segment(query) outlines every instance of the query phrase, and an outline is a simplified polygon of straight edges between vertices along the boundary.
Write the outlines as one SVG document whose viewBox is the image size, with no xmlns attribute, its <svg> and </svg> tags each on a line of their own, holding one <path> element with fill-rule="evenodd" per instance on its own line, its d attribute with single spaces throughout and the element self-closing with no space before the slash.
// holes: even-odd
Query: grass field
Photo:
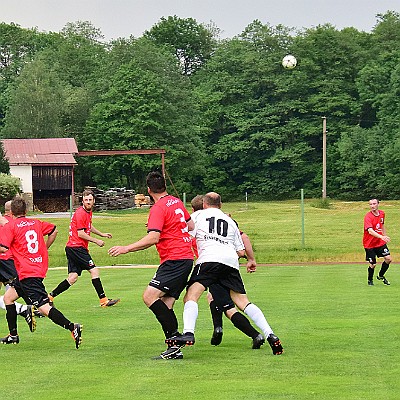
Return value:
<svg viewBox="0 0 400 400">
<path fill-rule="evenodd" d="M 332 202 L 332 209 L 323 209 L 312 207 L 313 201 L 309 200 L 305 203 L 304 220 L 304 247 L 302 241 L 302 227 L 300 201 L 280 202 L 250 203 L 247 205 L 239 203 L 227 203 L 222 206 L 224 210 L 231 213 L 238 222 L 241 229 L 249 235 L 254 246 L 257 262 L 262 263 L 299 263 L 322 262 L 362 262 L 366 257 L 362 246 L 363 218 L 369 208 L 367 202 Z M 158 264 L 158 255 L 154 247 L 137 253 L 132 253 L 113 259 L 108 256 L 107 249 L 112 246 L 131 243 L 146 234 L 145 224 L 147 220 L 148 210 L 139 209 L 121 212 L 95 213 L 94 226 L 104 232 L 112 232 L 113 239 L 106 239 L 105 249 L 91 244 L 90 251 L 97 265 L 102 266 L 113 264 Z M 392 240 L 388 245 L 395 259 L 400 250 L 400 232 L 397 228 L 397 223 L 400 219 L 400 201 L 381 202 L 381 208 L 386 211 L 386 222 L 388 233 Z M 69 218 L 49 219 L 58 226 L 59 236 L 50 250 L 50 265 L 54 267 L 66 265 L 64 247 L 68 237 Z"/>
<path fill-rule="evenodd" d="M 20 345 L 2 347 L 4 383 L 3 396 L 9 400 L 86 399 L 202 399 L 207 398 L 230 399 L 400 399 L 400 372 L 399 275 L 396 269 L 400 236 L 396 229 L 400 216 L 400 202 L 382 202 L 382 209 L 386 210 L 388 233 L 393 238 L 389 246 L 395 261 L 386 275 L 393 285 L 385 286 L 377 281 L 373 287 L 367 286 L 366 264 L 358 264 L 365 258 L 361 243 L 363 216 L 368 209 L 367 203 L 334 203 L 332 209 L 316 209 L 307 201 L 305 209 L 305 249 L 301 244 L 301 216 L 298 201 L 248 204 L 231 203 L 223 206 L 230 212 L 253 241 L 258 262 L 283 265 L 260 266 L 255 274 L 243 274 L 250 300 L 260 307 L 283 344 L 285 352 L 282 356 L 273 356 L 267 344 L 259 350 L 251 350 L 251 340 L 235 329 L 229 321 L 225 320 L 223 342 L 218 348 L 210 345 L 212 324 L 205 298 L 201 298 L 195 346 L 183 349 L 185 359 L 168 361 L 151 359 L 165 349 L 161 328 L 141 299 L 142 292 L 154 273 L 155 268 L 103 268 L 100 273 L 108 297 L 121 297 L 121 303 L 109 309 L 101 309 L 87 273 L 68 291 L 56 298 L 56 305 L 70 319 L 84 324 L 82 348 L 76 350 L 70 334 L 47 319 L 39 319 L 37 331 L 31 334 L 23 319 L 19 320 Z M 91 253 L 98 266 L 117 264 L 158 264 L 155 248 L 111 260 L 105 251 L 113 245 L 130 243 L 145 234 L 146 210 L 135 211 L 97 214 L 93 224 L 104 232 L 112 232 L 114 237 L 108 241 L 105 248 L 91 247 Z M 68 219 L 53 219 L 61 233 L 50 250 L 51 268 L 44 283 L 50 291 L 66 276 L 64 248 L 67 237 Z M 182 304 L 180 299 L 175 306 L 181 327 Z M 5 336 L 7 328 L 4 318 L 0 326 Z"/>
<path fill-rule="evenodd" d="M 213 329 L 205 298 L 201 299 L 195 346 L 183 349 L 185 359 L 168 361 L 150 359 L 164 350 L 163 335 L 154 317 L 141 301 L 142 292 L 155 269 L 102 269 L 102 277 L 108 295 L 121 297 L 121 303 L 111 309 L 101 309 L 87 274 L 80 279 L 74 287 L 56 299 L 56 306 L 71 319 L 84 324 L 82 348 L 76 350 L 70 334 L 47 319 L 39 319 L 37 331 L 31 334 L 23 320 L 19 319 L 20 345 L 2 347 L 4 381 L 3 394 L 9 400 L 86 399 L 200 399 L 207 398 L 232 399 L 398 399 L 400 395 L 400 332 L 398 312 L 399 296 L 398 284 L 394 281 L 389 287 L 377 283 L 373 288 L 366 285 L 365 268 L 358 265 L 280 266 L 260 267 L 256 274 L 243 275 L 250 299 L 262 309 L 284 345 L 285 353 L 281 356 L 273 356 L 267 344 L 259 350 L 252 350 L 250 340 L 225 320 L 223 342 L 216 348 L 208 344 Z M 64 270 L 50 270 L 46 281 L 47 288 L 51 288 L 65 276 Z M 181 322 L 182 302 L 178 301 L 176 307 L 178 318 Z M 6 324 L 3 320 L 2 331 L 6 334 Z"/>
</svg>

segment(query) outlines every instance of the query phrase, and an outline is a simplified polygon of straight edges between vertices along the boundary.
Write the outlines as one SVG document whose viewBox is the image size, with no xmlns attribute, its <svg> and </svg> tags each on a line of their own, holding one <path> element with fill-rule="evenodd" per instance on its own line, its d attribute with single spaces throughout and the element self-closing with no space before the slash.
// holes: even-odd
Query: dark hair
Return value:
<svg viewBox="0 0 400 400">
<path fill-rule="evenodd" d="M 22 198 L 20 197 L 16 197 L 12 200 L 11 205 L 11 211 L 14 216 L 25 216 L 26 214 L 26 210 L 27 206 L 25 200 Z"/>
<path fill-rule="evenodd" d="M 155 172 L 151 172 L 148 174 L 146 179 L 146 183 L 150 190 L 154 193 L 162 193 L 166 191 L 166 184 L 164 176 L 160 173 L 160 172 L 156 171 Z"/>
<path fill-rule="evenodd" d="M 203 203 L 204 195 L 196 195 L 191 201 L 191 205 L 194 211 L 202 210 L 203 208 Z"/>
</svg>

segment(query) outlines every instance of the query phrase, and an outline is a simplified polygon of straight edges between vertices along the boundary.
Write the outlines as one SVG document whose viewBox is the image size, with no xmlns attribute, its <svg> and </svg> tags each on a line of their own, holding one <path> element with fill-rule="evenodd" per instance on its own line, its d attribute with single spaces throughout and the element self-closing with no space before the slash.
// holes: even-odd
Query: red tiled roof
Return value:
<svg viewBox="0 0 400 400">
<path fill-rule="evenodd" d="M 46 139 L 2 139 L 4 151 L 10 165 L 51 165 L 56 164 L 71 165 L 75 165 L 76 162 L 73 156 L 79 152 L 74 138 L 48 138 Z"/>
</svg>

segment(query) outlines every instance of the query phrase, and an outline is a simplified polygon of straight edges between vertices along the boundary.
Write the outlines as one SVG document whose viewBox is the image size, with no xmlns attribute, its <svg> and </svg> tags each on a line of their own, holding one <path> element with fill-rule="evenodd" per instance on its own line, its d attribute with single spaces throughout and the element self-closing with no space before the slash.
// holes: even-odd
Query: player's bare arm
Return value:
<svg viewBox="0 0 400 400">
<path fill-rule="evenodd" d="M 100 247 L 103 247 L 105 243 L 103 240 L 99 239 L 98 239 L 87 234 L 85 232 L 83 229 L 79 229 L 77 233 L 80 238 L 89 242 L 90 242 L 94 243 Z"/>
<path fill-rule="evenodd" d="M 91 232 L 101 237 L 110 238 L 112 238 L 112 234 L 110 233 L 104 233 L 100 231 L 93 226 L 91 228 Z"/>
<path fill-rule="evenodd" d="M 129 245 L 123 246 L 114 246 L 109 249 L 108 252 L 110 256 L 115 257 L 119 255 L 146 249 L 159 242 L 160 234 L 159 232 L 152 231 L 148 233 L 148 234 L 138 241 Z"/>
<path fill-rule="evenodd" d="M 368 233 L 373 236 L 377 238 L 381 239 L 387 243 L 390 242 L 390 237 L 386 235 L 382 235 L 377 232 L 372 228 L 368 228 Z"/>
<path fill-rule="evenodd" d="M 193 231 L 195 228 L 195 224 L 193 220 L 191 219 L 187 222 L 187 226 L 189 231 Z"/>
<path fill-rule="evenodd" d="M 242 233 L 241 237 L 245 247 L 245 252 L 248 260 L 246 264 L 247 272 L 251 273 L 256 271 L 256 266 L 257 266 L 253 249 L 251 242 L 247 234 L 243 233 Z"/>
<path fill-rule="evenodd" d="M 50 234 L 49 234 L 47 239 L 46 244 L 47 249 L 51 248 L 50 247 L 54 242 L 58 233 L 58 230 L 56 229 Z"/>
</svg>

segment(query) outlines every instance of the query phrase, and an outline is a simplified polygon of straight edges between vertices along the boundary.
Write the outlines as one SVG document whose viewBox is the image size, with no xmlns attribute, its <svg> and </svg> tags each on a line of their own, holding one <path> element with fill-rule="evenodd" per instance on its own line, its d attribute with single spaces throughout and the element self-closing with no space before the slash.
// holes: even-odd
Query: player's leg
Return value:
<svg viewBox="0 0 400 400">
<path fill-rule="evenodd" d="M 373 286 L 374 284 L 373 282 L 374 270 L 376 266 L 376 255 L 374 249 L 365 249 L 366 256 L 366 260 L 369 264 L 368 265 L 368 284 L 369 286 Z"/>
<path fill-rule="evenodd" d="M 223 334 L 223 313 L 222 309 L 217 306 L 217 303 L 214 298 L 213 293 L 218 297 L 219 294 L 218 289 L 219 284 L 212 284 L 209 288 L 207 295 L 207 301 L 208 301 L 213 323 L 213 334 L 211 340 L 211 344 L 216 346 L 220 344 L 222 340 Z"/>
<path fill-rule="evenodd" d="M 91 281 L 100 301 L 100 306 L 103 307 L 110 307 L 116 304 L 121 300 L 119 299 L 109 299 L 105 294 L 105 292 L 103 288 L 102 282 L 100 278 L 100 273 L 98 268 L 94 267 L 89 269 L 89 272 L 91 276 Z"/>
<path fill-rule="evenodd" d="M 263 335 L 252 326 L 248 318 L 244 315 L 237 311 L 236 306 L 225 311 L 225 315 L 229 318 L 235 327 L 253 340 L 252 347 L 254 349 L 259 349 L 265 342 Z"/>
<path fill-rule="evenodd" d="M 283 353 L 283 349 L 281 343 L 279 339 L 274 333 L 272 329 L 268 323 L 262 311 L 254 304 L 249 302 L 247 295 L 238 293 L 231 291 L 231 296 L 237 306 L 247 315 L 251 318 L 256 325 L 260 328 L 268 342 L 269 343 L 274 355 L 278 355 Z"/>
<path fill-rule="evenodd" d="M 74 340 L 76 349 L 78 349 L 82 341 L 82 332 L 83 326 L 78 323 L 74 323 L 67 319 L 62 312 L 49 304 L 49 300 L 47 292 L 43 283 L 43 279 L 39 278 L 26 278 L 20 282 L 23 289 L 32 301 L 33 305 L 35 305 L 41 313 L 49 318 L 52 322 L 71 332 L 71 335 Z"/>
<path fill-rule="evenodd" d="M 389 268 L 390 263 L 392 262 L 392 258 L 386 245 L 383 250 L 383 254 L 384 260 L 381 266 L 381 268 L 378 275 L 377 274 L 377 279 L 382 281 L 385 285 L 390 285 L 390 282 L 386 279 L 385 274 Z"/>
<path fill-rule="evenodd" d="M 18 293 L 14 287 L 10 287 L 6 292 L 4 296 L 4 300 L 6 309 L 6 318 L 8 326 L 9 332 L 7 336 L 0 339 L 1 344 L 19 344 L 19 338 L 17 326 L 17 313 L 16 308 L 14 303 L 19 297 Z"/>
<path fill-rule="evenodd" d="M 65 247 L 65 251 L 67 259 L 68 265 L 68 277 L 59 283 L 57 287 L 47 294 L 52 303 L 54 298 L 67 290 L 75 283 L 82 272 L 82 268 L 80 267 L 81 259 L 79 255 L 81 253 L 77 250 L 81 248 L 75 248 Z"/>
</svg>

